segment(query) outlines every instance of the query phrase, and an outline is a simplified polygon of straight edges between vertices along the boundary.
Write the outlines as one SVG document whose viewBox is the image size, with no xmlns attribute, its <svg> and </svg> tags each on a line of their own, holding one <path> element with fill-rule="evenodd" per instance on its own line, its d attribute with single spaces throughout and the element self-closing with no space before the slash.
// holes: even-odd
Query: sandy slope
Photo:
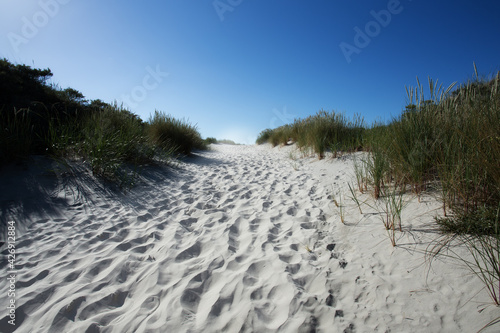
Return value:
<svg viewBox="0 0 500 333">
<path fill-rule="evenodd" d="M 300 157 L 293 147 L 272 149 L 268 146 L 238 146 L 216 145 L 212 149 L 182 163 L 177 170 L 148 170 L 142 184 L 126 195 L 111 193 L 89 180 L 82 184 L 70 183 L 63 190 L 61 180 L 54 178 L 50 193 L 39 196 L 46 209 L 29 209 L 36 201 L 17 193 L 15 197 L 30 203 L 25 209 L 3 210 L 3 219 L 30 219 L 34 222 L 25 234 L 17 239 L 17 332 L 383 332 L 475 332 L 500 313 L 494 306 L 487 306 L 489 299 L 478 280 L 454 261 L 436 261 L 429 267 L 423 253 L 436 234 L 427 225 L 439 210 L 439 203 L 425 196 L 420 204 L 410 197 L 403 214 L 405 231 L 398 240 L 399 247 L 392 247 L 375 208 L 364 204 L 362 215 L 347 195 L 347 183 L 352 181 L 352 158 L 318 161 L 312 158 L 290 159 L 290 154 Z M 346 225 L 341 224 L 338 211 L 331 199 L 332 192 L 338 199 L 339 193 L 345 193 Z M 10 331 L 5 308 L 0 314 L 0 332 Z M 0 304 L 7 304 L 7 281 L 0 281 Z M 2 256 L 0 271 L 7 272 L 5 256 Z M 370 201 L 369 196 L 360 196 L 362 200 Z"/>
</svg>

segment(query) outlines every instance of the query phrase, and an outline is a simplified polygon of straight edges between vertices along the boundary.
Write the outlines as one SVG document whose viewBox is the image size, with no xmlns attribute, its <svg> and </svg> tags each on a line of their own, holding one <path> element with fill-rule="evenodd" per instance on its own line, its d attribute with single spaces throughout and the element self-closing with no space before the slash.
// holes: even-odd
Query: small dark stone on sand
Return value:
<svg viewBox="0 0 500 333">
<path fill-rule="evenodd" d="M 335 315 L 335 317 L 342 317 L 340 318 L 344 317 L 344 313 L 343 310 L 336 310 Z"/>
<path fill-rule="evenodd" d="M 335 243 L 331 243 L 333 244 L 328 244 L 327 246 L 327 250 L 332 251 L 333 251 L 336 245 Z"/>
<path fill-rule="evenodd" d="M 305 333 L 316 333 L 319 325 L 318 319 L 316 317 L 312 316 L 307 320 L 299 327 L 298 332 Z"/>
<path fill-rule="evenodd" d="M 332 305 L 333 307 L 334 302 L 334 298 L 332 294 L 330 294 L 326 299 L 326 305 L 331 307 Z"/>
<path fill-rule="evenodd" d="M 344 331 L 344 333 L 354 333 L 355 331 L 355 327 L 353 323 L 351 323 Z"/>
</svg>

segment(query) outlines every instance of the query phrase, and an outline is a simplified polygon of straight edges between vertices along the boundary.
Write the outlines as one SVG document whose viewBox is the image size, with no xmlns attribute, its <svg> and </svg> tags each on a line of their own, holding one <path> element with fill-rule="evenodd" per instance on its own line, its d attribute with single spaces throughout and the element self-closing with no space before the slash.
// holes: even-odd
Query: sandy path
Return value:
<svg viewBox="0 0 500 333">
<path fill-rule="evenodd" d="M 419 250 L 426 247 L 425 233 L 409 232 L 404 246 L 397 251 L 391 247 L 375 211 L 360 213 L 351 206 L 347 226 L 341 224 L 329 194 L 338 191 L 351 179 L 351 159 L 317 162 L 310 159 L 292 161 L 288 156 L 292 148 L 272 149 L 268 147 L 215 145 L 212 151 L 203 152 L 167 175 L 151 175 L 130 194 L 118 197 L 98 191 L 86 201 L 68 200 L 68 207 L 58 216 L 45 218 L 33 224 L 28 233 L 18 239 L 17 332 L 339 332 L 466 331 L 483 326 L 473 322 L 477 316 L 477 303 L 466 302 L 480 289 L 475 278 L 447 263 L 436 263 L 436 267 L 459 277 L 459 281 L 448 281 L 442 272 L 429 271 Z M 407 210 L 415 222 L 428 219 L 422 211 L 433 211 L 439 204 L 425 202 Z M 10 327 L 4 318 L 0 323 L 0 330 L 7 332 Z M 0 291 L 8 288 L 4 278 L 0 283 Z M 6 293 L 1 293 L 0 304 L 6 304 Z M 492 311 L 483 323 L 494 317 Z M 0 270 L 6 271 L 3 261 Z M 61 190 L 58 195 L 67 198 Z"/>
</svg>

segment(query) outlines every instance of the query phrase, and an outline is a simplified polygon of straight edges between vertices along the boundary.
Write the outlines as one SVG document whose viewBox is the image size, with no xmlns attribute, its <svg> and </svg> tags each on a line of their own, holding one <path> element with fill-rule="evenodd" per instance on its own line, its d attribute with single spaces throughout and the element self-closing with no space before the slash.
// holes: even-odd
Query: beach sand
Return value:
<svg viewBox="0 0 500 333">
<path fill-rule="evenodd" d="M 18 176 L 3 175 L 4 183 L 1 194 L 3 221 L 14 220 L 19 229 L 16 244 L 16 332 L 364 332 L 475 332 L 499 315 L 479 279 L 457 261 L 443 257 L 431 263 L 425 253 L 438 236 L 432 218 L 441 213 L 441 204 L 431 195 L 424 195 L 420 201 L 408 194 L 402 216 L 403 232 L 397 232 L 397 247 L 392 246 L 381 220 L 381 213 L 369 194 L 359 194 L 363 211 L 349 198 L 348 183 L 354 183 L 352 154 L 338 159 L 305 157 L 294 147 L 212 145 L 211 150 L 183 160 L 174 168 L 146 167 L 139 184 L 126 194 L 108 190 L 82 171 L 77 181 L 63 174 L 38 171 L 32 169 L 12 171 Z M 2 248 L 0 291 L 0 332 L 11 332 L 14 327 L 7 322 L 9 303 L 5 244 Z M 345 225 L 341 222 L 339 209 L 333 204 L 332 196 L 340 200 L 345 212 Z M 499 331 L 494 326 L 485 332 Z"/>
</svg>

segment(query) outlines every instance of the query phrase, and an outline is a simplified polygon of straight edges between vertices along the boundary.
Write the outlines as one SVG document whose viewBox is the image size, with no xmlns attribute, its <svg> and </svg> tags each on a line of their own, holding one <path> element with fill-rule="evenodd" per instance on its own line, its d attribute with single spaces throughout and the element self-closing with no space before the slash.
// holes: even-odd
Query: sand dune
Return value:
<svg viewBox="0 0 500 333">
<path fill-rule="evenodd" d="M 18 280 L 16 286 L 17 310 L 17 332 L 467 332 L 476 331 L 498 315 L 478 279 L 454 261 L 426 261 L 424 251 L 436 235 L 429 225 L 441 207 L 435 199 L 425 196 L 420 203 L 411 198 L 403 213 L 405 232 L 400 234 L 397 248 L 392 247 L 375 208 L 366 206 L 362 215 L 352 201 L 345 198 L 346 224 L 342 224 L 331 196 L 342 192 L 347 196 L 347 183 L 353 181 L 351 157 L 318 161 L 313 158 L 290 159 L 290 154 L 300 156 L 294 147 L 246 146 L 214 145 L 212 151 L 202 152 L 180 164 L 177 169 L 147 170 L 141 183 L 129 193 L 120 195 L 103 190 L 98 184 L 55 186 L 49 196 L 58 199 L 57 210 L 47 210 L 29 217 L 33 224 L 16 240 Z M 4 278 L 0 282 L 0 304 L 7 304 L 8 282 Z M 0 314 L 0 332 L 12 331 L 4 308 Z M 27 217 L 13 210 L 7 218 L 20 220 Z M 1 271 L 7 271 L 6 262 L 2 256 Z"/>
</svg>

